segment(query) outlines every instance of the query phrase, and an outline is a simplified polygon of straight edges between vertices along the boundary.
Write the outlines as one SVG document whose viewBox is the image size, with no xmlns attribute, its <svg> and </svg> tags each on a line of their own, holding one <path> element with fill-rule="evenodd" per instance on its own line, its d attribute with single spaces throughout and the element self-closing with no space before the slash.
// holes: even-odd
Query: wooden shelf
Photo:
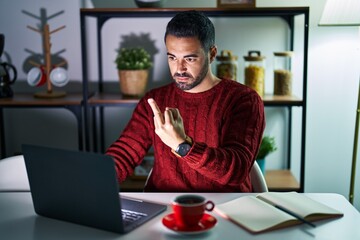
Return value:
<svg viewBox="0 0 360 240">
<path fill-rule="evenodd" d="M 132 106 L 136 106 L 140 99 L 138 98 L 125 97 L 121 94 L 119 93 L 95 93 L 88 99 L 88 103 L 91 105 L 126 105 L 130 107 Z M 279 96 L 268 94 L 263 97 L 263 101 L 265 106 L 301 106 L 304 102 L 299 98 L 295 96 Z"/>
<path fill-rule="evenodd" d="M 267 106 L 301 106 L 303 103 L 303 101 L 299 98 L 295 96 L 280 96 L 268 94 L 266 94 L 263 98 L 264 105 Z"/>
<path fill-rule="evenodd" d="M 6 98 L 0 99 L 0 106 L 3 107 L 23 107 L 46 106 L 51 107 L 55 106 L 74 105 L 81 105 L 82 103 L 82 97 L 83 97 L 81 93 L 68 93 L 65 97 L 53 98 L 40 98 L 34 97 L 34 93 L 15 93 L 13 97 L 11 98 Z"/>
<path fill-rule="evenodd" d="M 300 188 L 300 184 L 292 174 L 290 170 L 268 170 L 270 171 L 266 171 L 265 178 L 266 181 L 268 186 L 269 191 L 298 191 Z"/>
<path fill-rule="evenodd" d="M 271 191 L 277 191 L 281 192 L 286 191 L 299 191 L 300 187 L 299 183 L 296 179 L 292 174 L 290 170 L 268 170 L 270 171 L 266 171 L 266 173 L 265 178 L 270 192 Z M 131 192 L 142 192 L 143 190 L 146 179 L 134 179 L 130 177 L 128 179 L 123 182 L 120 186 L 120 187 L 122 191 Z"/>
<path fill-rule="evenodd" d="M 91 105 L 110 105 L 114 104 L 115 105 L 127 105 L 130 107 L 134 107 L 139 102 L 139 98 L 135 98 L 125 97 L 122 95 L 118 93 L 97 93 L 95 94 L 89 98 L 88 103 Z"/>
</svg>

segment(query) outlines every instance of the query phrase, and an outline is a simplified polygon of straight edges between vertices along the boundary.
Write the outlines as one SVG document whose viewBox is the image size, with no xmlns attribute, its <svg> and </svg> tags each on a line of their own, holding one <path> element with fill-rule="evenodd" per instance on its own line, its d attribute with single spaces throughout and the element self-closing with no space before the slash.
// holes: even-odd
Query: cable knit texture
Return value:
<svg viewBox="0 0 360 240">
<path fill-rule="evenodd" d="M 135 167 L 140 164 L 150 147 L 154 145 L 154 165 L 152 173 L 144 191 L 189 192 L 248 192 L 252 191 L 249 175 L 250 170 L 253 164 L 258 151 L 265 125 L 263 102 L 254 90 L 234 81 L 225 79 L 208 91 L 197 93 L 188 93 L 178 89 L 174 83 L 149 91 L 139 102 L 133 113 L 132 118 L 121 135 L 108 149 L 106 153 L 114 158 L 119 182 L 123 181 L 132 174 Z M 178 108 L 183 119 L 186 134 L 192 138 L 194 143 L 188 155 L 182 158 L 176 157 L 154 132 L 153 113 L 147 102 L 147 98 L 154 98 L 162 112 L 168 107 Z"/>
</svg>

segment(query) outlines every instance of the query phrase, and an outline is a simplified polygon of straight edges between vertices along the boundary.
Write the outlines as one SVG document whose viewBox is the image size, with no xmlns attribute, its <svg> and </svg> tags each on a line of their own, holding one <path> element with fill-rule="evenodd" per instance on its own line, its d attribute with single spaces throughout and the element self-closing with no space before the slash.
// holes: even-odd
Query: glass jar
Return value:
<svg viewBox="0 0 360 240">
<path fill-rule="evenodd" d="M 289 51 L 284 51 L 286 52 L 274 52 L 274 95 L 277 95 L 288 96 L 292 95 L 292 74 L 291 69 L 293 52 Z"/>
<path fill-rule="evenodd" d="M 265 57 L 261 55 L 260 51 L 249 51 L 247 56 L 244 56 L 245 62 L 245 85 L 248 86 L 253 89 L 262 97 L 264 96 L 265 86 L 264 82 L 265 80 Z"/>
<path fill-rule="evenodd" d="M 217 65 L 217 76 L 220 78 L 229 79 L 237 81 L 237 61 L 238 57 L 233 55 L 231 51 L 227 50 L 221 50 L 221 55 L 216 57 L 217 61 L 219 62 Z"/>
</svg>

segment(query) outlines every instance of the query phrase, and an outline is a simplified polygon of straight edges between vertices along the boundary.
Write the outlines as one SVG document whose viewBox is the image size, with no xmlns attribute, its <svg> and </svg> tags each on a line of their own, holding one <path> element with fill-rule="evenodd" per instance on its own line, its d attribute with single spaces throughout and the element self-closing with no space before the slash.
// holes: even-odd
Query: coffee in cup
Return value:
<svg viewBox="0 0 360 240">
<path fill-rule="evenodd" d="M 172 207 L 174 214 L 176 225 L 181 228 L 187 228 L 196 227 L 199 223 L 203 216 L 206 211 L 212 211 L 215 205 L 212 201 L 208 200 L 208 201 L 203 197 L 199 195 L 187 194 L 189 195 L 181 195 L 176 197 L 172 202 Z"/>
</svg>

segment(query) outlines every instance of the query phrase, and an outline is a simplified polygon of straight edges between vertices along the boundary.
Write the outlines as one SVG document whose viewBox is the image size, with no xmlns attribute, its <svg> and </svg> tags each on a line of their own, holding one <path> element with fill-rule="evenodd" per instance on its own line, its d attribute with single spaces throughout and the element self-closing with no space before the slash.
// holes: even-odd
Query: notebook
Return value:
<svg viewBox="0 0 360 240">
<path fill-rule="evenodd" d="M 167 206 L 162 204 L 134 199 L 128 199 L 119 195 L 119 189 L 114 164 L 112 158 L 103 154 L 99 154 L 59 149 L 30 145 L 23 145 L 22 147 L 35 211 L 38 215 L 79 224 L 114 232 L 121 233 L 126 233 L 136 228 L 157 215 L 166 210 Z"/>
</svg>

